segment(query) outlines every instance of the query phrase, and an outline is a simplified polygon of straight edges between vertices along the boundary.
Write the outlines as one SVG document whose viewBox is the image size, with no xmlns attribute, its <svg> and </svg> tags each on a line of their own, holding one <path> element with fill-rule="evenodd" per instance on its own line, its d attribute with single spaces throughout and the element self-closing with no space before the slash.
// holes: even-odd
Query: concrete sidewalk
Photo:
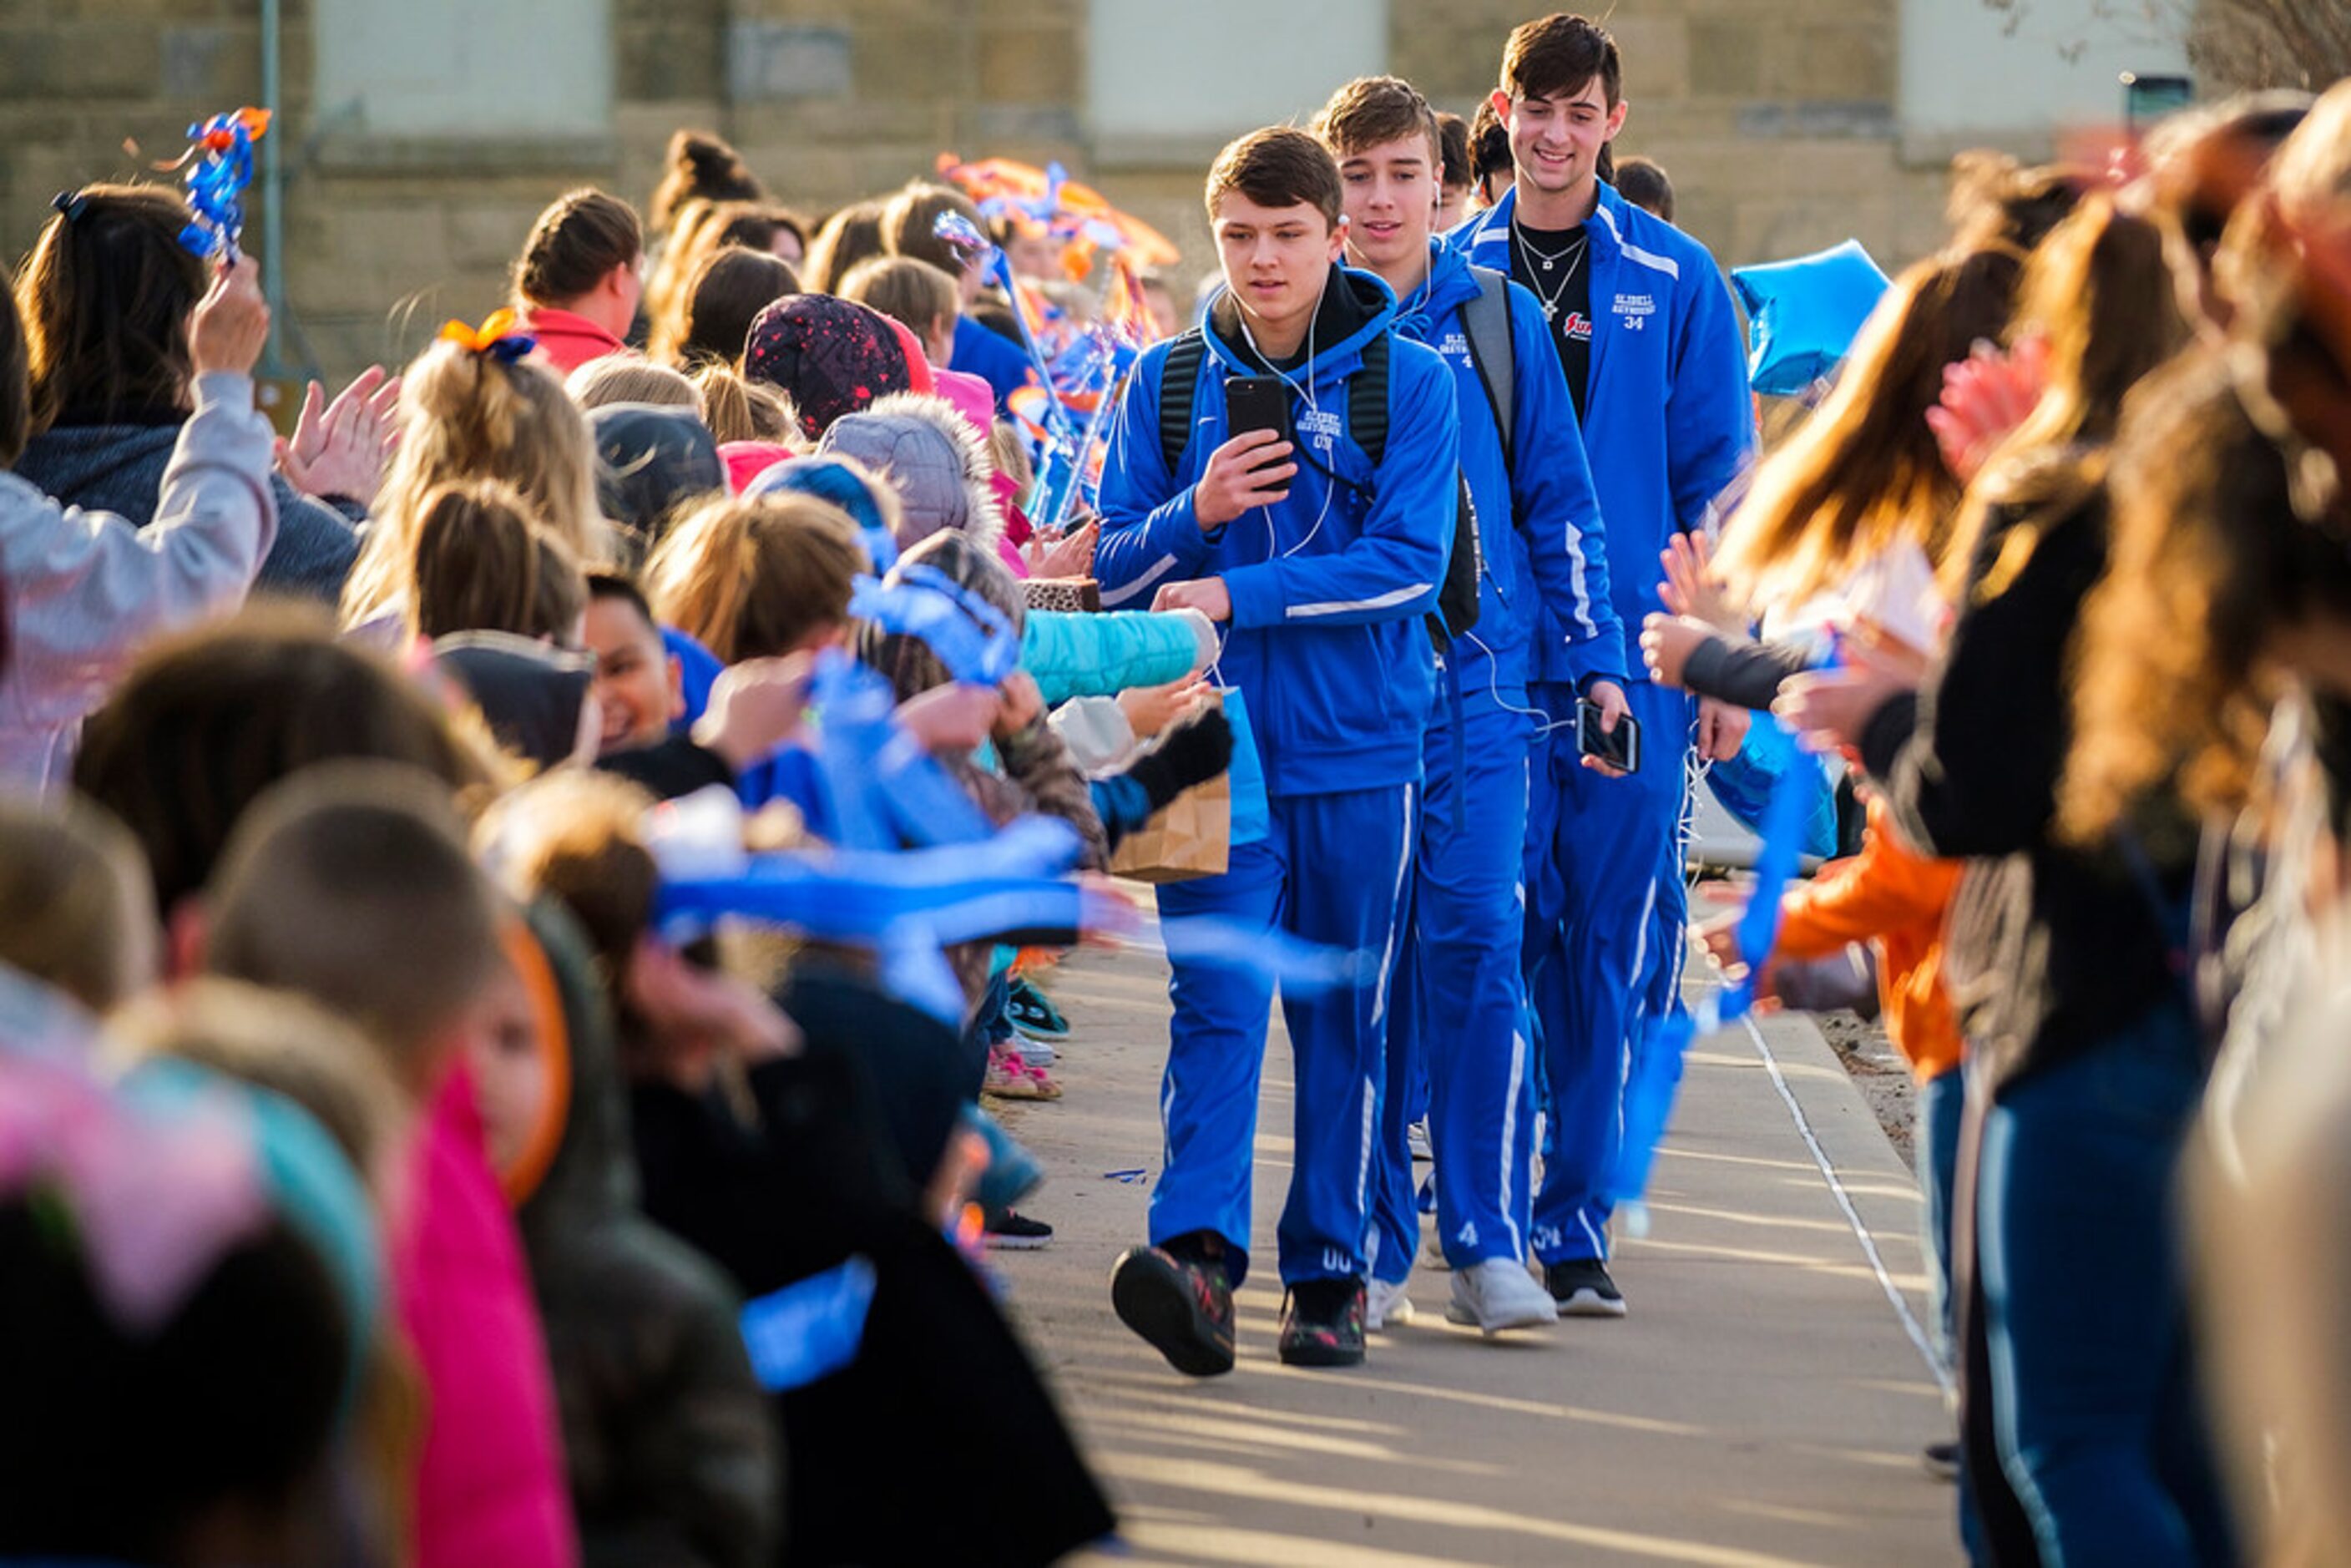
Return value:
<svg viewBox="0 0 2351 1568">
<path fill-rule="evenodd" d="M 1808 1022 L 1781 1019 L 1698 1041 L 1652 1196 L 1649 1239 L 1623 1240 L 1615 1268 L 1632 1314 L 1492 1343 L 1441 1322 L 1449 1279 L 1425 1270 L 1414 1279 L 1418 1322 L 1374 1338 L 1368 1365 L 1343 1373 L 1290 1371 L 1272 1353 L 1280 1296 L 1270 1240 L 1289 1176 L 1288 1044 L 1277 1027 L 1269 1052 L 1258 1145 L 1257 1223 L 1263 1264 L 1239 1296 L 1239 1367 L 1206 1383 L 1183 1378 L 1118 1323 L 1108 1304 L 1106 1276 L 1118 1251 L 1143 1238 L 1149 1185 L 1161 1166 L 1156 1096 L 1167 1019 L 1164 965 L 1143 954 L 1074 956 L 1049 983 L 1074 1029 L 1061 1066 L 1064 1100 L 1008 1110 L 1004 1120 L 1052 1172 L 1027 1208 L 1060 1228 L 1050 1249 L 998 1256 L 1023 1323 L 1121 1511 L 1129 1555 L 1088 1560 L 1155 1564 L 1472 1565 L 1646 1563 L 1903 1564 L 1955 1563 L 1954 1490 L 1920 1469 L 1920 1446 L 1949 1431 L 1940 1393 L 1886 1286 L 1925 1321 L 1916 1187 L 1834 1058 Z M 1008 1485 L 1018 1490 L 1019 1456 L 1003 1456 Z M 1139 1166 L 1144 1182 L 1108 1179 Z"/>
</svg>

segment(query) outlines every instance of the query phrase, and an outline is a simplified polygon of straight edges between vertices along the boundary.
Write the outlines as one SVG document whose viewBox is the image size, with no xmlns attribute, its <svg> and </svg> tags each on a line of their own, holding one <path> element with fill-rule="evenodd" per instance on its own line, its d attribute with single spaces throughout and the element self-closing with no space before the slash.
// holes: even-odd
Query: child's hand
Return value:
<svg viewBox="0 0 2351 1568">
<path fill-rule="evenodd" d="M 738 774 L 766 758 L 797 733 L 804 718 L 814 664 L 809 654 L 796 654 L 785 657 L 747 660 L 725 669 L 712 687 L 708 708 L 693 731 L 696 741 L 719 756 Z"/>
<path fill-rule="evenodd" d="M 1711 570 L 1710 549 L 1704 534 L 1676 533 L 1660 557 L 1667 576 L 1659 586 L 1660 601 L 1672 614 L 1688 617 L 1729 633 L 1738 634 L 1746 631 L 1745 622 L 1732 608 Z"/>
<path fill-rule="evenodd" d="M 1156 612 L 1172 612 L 1196 608 L 1213 622 L 1229 622 L 1233 613 L 1228 590 L 1220 577 L 1165 584 L 1157 591 L 1152 608 Z"/>
<path fill-rule="evenodd" d="M 999 707 L 992 732 L 1000 739 L 1016 736 L 1041 718 L 1045 711 L 1041 693 L 1033 677 L 1024 671 L 1016 670 L 1003 681 L 998 689 Z"/>
<path fill-rule="evenodd" d="M 396 407 L 402 382 L 378 366 L 370 366 L 329 403 L 319 382 L 309 382 L 293 439 L 278 443 L 277 461 L 289 484 L 305 494 L 319 497 L 338 497 L 372 506 L 397 441 Z"/>
<path fill-rule="evenodd" d="M 271 316 L 259 287 L 259 265 L 249 256 L 240 256 L 217 270 L 207 291 L 195 308 L 189 326 L 190 357 L 194 372 L 226 371 L 250 375 L 267 342 Z"/>
<path fill-rule="evenodd" d="M 1115 698 L 1137 740 L 1156 737 L 1207 699 L 1207 684 L 1205 675 L 1196 675 L 1158 686 L 1128 688 Z"/>
<path fill-rule="evenodd" d="M 989 737 L 1001 706 L 998 693 L 992 688 L 952 682 L 910 697 L 894 711 L 897 722 L 933 755 L 950 756 L 968 753 Z"/>
<path fill-rule="evenodd" d="M 1646 617 L 1640 640 L 1641 652 L 1651 674 L 1659 684 L 1680 688 L 1684 684 L 1684 674 L 1687 658 L 1702 643 L 1719 634 L 1713 627 L 1687 615 L 1669 615 L 1659 612 Z"/>
<path fill-rule="evenodd" d="M 1087 578 L 1091 575 L 1099 537 L 1099 522 L 1090 518 L 1081 525 L 1068 531 L 1057 539 L 1032 544 L 1031 574 L 1040 579 Z"/>
</svg>

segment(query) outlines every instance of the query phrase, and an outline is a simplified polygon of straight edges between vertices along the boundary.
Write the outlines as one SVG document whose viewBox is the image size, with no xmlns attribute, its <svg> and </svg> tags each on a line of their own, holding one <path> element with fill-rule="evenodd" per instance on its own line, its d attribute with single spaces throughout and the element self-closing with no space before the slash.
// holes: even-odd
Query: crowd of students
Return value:
<svg viewBox="0 0 2351 1568">
<path fill-rule="evenodd" d="M 1474 124 L 1385 76 L 1343 84 L 1313 120 L 1227 146 L 1204 191 L 1220 267 L 1188 328 L 1155 279 L 1158 335 L 1114 392 L 1095 503 L 1051 527 L 1011 404 L 1037 378 L 1019 312 L 1099 313 L 1035 225 L 925 181 L 810 225 L 714 136 L 681 131 L 647 215 L 595 189 L 561 196 L 522 239 L 508 308 L 302 409 L 281 438 L 254 409 L 266 258 L 199 262 L 171 191 L 102 183 L 59 194 L 0 314 L 0 1380 L 31 1418 L 0 1424 L 0 1555 L 166 1563 L 1043 1563 L 1112 1531 L 1113 1514 L 992 1292 L 984 1251 L 1046 1246 L 1038 1166 L 986 1107 L 1061 1098 L 1054 957 L 1120 907 L 1095 873 L 1186 790 L 1230 778 L 1226 870 L 1159 888 L 1173 957 L 1163 1157 L 1109 1304 L 1182 1373 L 1229 1373 L 1252 1236 L 1255 1113 L 1275 994 L 1295 1052 L 1291 1182 L 1273 1243 L 1284 1363 L 1343 1367 L 1414 1313 L 1416 1266 L 1448 1271 L 1447 1319 L 1494 1336 L 1629 1312 L 1609 1253 L 1627 1087 L 1675 1039 L 1690 932 L 1684 828 L 1695 779 L 1784 725 L 1841 772 L 1845 860 L 1785 894 L 1774 965 L 1874 942 L 1886 1019 L 1921 1081 L 1918 1170 L 1961 1439 L 1929 1451 L 1961 1479 L 1961 1538 L 1986 1563 L 2211 1563 L 2335 1539 L 2346 1372 L 2326 1283 L 2344 1253 L 2336 1012 L 2351 359 L 2351 89 L 2193 110 L 2100 171 L 1963 160 L 1946 246 L 1898 277 L 1832 382 L 1759 421 L 1732 298 L 1656 165 L 1613 154 L 1628 110 L 1609 34 L 1564 14 L 1517 28 Z M 679 894 L 753 873 L 818 893 L 779 921 L 700 920 Z M 1278 951 L 1369 956 L 1360 985 L 1284 972 Z M 954 886 L 964 902 L 918 934 L 869 910 Z M 991 230 L 1022 280 L 1008 298 L 956 230 Z M 1717 960 L 1740 965 L 1734 912 L 1694 927 Z"/>
</svg>

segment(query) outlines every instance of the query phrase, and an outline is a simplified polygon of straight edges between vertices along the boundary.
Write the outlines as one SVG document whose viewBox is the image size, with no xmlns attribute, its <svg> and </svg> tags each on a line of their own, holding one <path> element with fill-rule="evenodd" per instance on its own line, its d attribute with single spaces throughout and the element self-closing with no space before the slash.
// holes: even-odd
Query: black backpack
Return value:
<svg viewBox="0 0 2351 1568">
<path fill-rule="evenodd" d="M 1481 291 L 1462 311 L 1471 352 L 1500 429 L 1506 463 L 1510 459 L 1510 420 L 1507 411 L 1513 406 L 1514 373 L 1506 277 L 1486 268 L 1471 268 Z M 1476 511 L 1465 478 L 1457 476 L 1458 501 L 1453 543 L 1437 609 L 1427 616 L 1431 640 L 1441 652 L 1478 623 L 1484 559 Z M 1163 462 L 1173 475 L 1190 439 L 1199 371 L 1207 350 L 1202 328 L 1193 327 L 1174 340 L 1162 370 L 1159 428 Z M 1389 425 L 1390 333 L 1383 332 L 1365 346 L 1359 369 L 1348 378 L 1348 434 L 1376 467 L 1384 459 Z M 1298 455 L 1312 464 L 1301 444 Z M 1344 484 L 1325 469 L 1325 477 Z"/>
</svg>

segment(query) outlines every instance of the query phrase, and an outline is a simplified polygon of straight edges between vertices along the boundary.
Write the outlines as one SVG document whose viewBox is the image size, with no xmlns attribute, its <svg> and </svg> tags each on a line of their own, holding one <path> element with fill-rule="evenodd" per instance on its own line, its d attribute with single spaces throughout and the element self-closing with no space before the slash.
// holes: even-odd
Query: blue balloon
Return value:
<svg viewBox="0 0 2351 1568">
<path fill-rule="evenodd" d="M 1833 372 L 1847 354 L 1861 328 L 1891 284 L 1858 241 L 1849 239 L 1834 248 L 1792 260 L 1737 268 L 1731 274 L 1733 287 L 1753 327 L 1749 374 L 1753 392 L 1769 395 L 1796 395 Z"/>
</svg>

